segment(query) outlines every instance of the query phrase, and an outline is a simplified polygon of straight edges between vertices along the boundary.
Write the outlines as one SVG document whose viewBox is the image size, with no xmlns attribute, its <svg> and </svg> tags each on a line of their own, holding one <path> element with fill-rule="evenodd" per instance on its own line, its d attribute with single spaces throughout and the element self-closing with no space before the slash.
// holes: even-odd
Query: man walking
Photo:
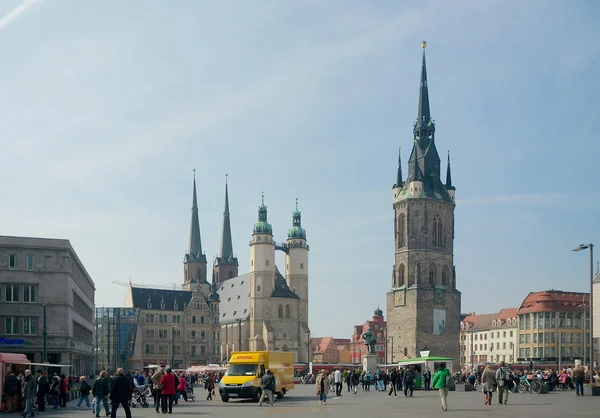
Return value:
<svg viewBox="0 0 600 418">
<path fill-rule="evenodd" d="M 501 361 L 495 375 L 496 380 L 498 387 L 499 399 L 499 403 L 502 404 L 507 405 L 508 395 L 510 386 L 509 386 L 512 379 L 512 372 L 509 368 L 505 366 L 505 362 Z"/>
<path fill-rule="evenodd" d="M 396 384 L 397 382 L 398 374 L 396 369 L 392 369 L 389 375 L 390 383 L 390 389 L 387 397 L 391 397 L 392 392 L 394 393 L 394 397 L 397 398 Z"/>
<path fill-rule="evenodd" d="M 342 396 L 341 391 L 342 393 L 343 381 L 342 372 L 337 367 L 334 373 L 334 378 L 335 386 L 336 396 Z"/>
<path fill-rule="evenodd" d="M 572 379 L 575 385 L 576 393 L 577 396 L 584 396 L 584 392 L 583 389 L 585 377 L 585 372 L 583 368 L 579 365 L 573 369 L 572 374 Z"/>
<path fill-rule="evenodd" d="M 430 391 L 431 385 L 431 376 L 432 378 L 431 372 L 429 367 L 427 367 L 425 372 L 423 373 L 424 383 L 424 387 L 425 391 Z"/>
<path fill-rule="evenodd" d="M 100 371 L 100 377 L 94 382 L 92 390 L 92 394 L 95 399 L 95 416 L 98 418 L 100 413 L 101 403 L 103 404 L 107 418 L 110 414 L 108 403 L 108 396 L 110 392 L 110 384 L 105 370 Z"/>
<path fill-rule="evenodd" d="M 45 412 L 46 395 L 50 392 L 50 386 L 47 378 L 43 375 L 42 370 L 36 370 L 37 392 L 37 403 L 39 412 Z"/>
<path fill-rule="evenodd" d="M 126 377 L 122 368 L 117 368 L 117 377 L 113 380 L 110 395 L 112 406 L 111 418 L 116 418 L 116 413 L 120 404 L 123 408 L 127 418 L 131 418 L 131 412 L 129 406 L 129 401 L 131 400 L 132 392 L 132 383 L 130 378 Z"/>
<path fill-rule="evenodd" d="M 25 418 L 29 413 L 29 417 L 34 417 L 35 413 L 35 403 L 37 392 L 36 388 L 37 384 L 36 380 L 31 374 L 31 370 L 27 369 L 25 372 L 24 390 L 25 404 L 25 409 L 21 417 Z"/>
<path fill-rule="evenodd" d="M 154 394 L 154 404 L 156 408 L 156 411 L 158 414 L 161 401 L 162 393 L 162 389 L 160 385 L 160 382 L 165 372 L 166 365 L 161 365 L 161 367 L 152 375 L 151 380 L 153 385 L 154 391 L 153 396 Z"/>
<path fill-rule="evenodd" d="M 442 410 L 446 412 L 447 410 L 448 380 L 452 378 L 449 370 L 445 368 L 443 363 L 433 377 L 433 381 L 432 382 L 434 389 L 438 389 L 440 397 Z"/>
<path fill-rule="evenodd" d="M 414 384 L 415 374 L 413 369 L 411 365 L 410 367 L 405 370 L 403 376 L 403 380 L 404 396 L 407 397 L 413 397 Z"/>
<path fill-rule="evenodd" d="M 266 396 L 268 397 L 270 406 L 273 407 L 274 405 L 274 401 L 273 392 L 275 388 L 275 379 L 270 369 L 267 369 L 265 373 L 261 379 L 262 389 L 262 394 L 258 404 L 259 407 L 262 406 L 262 402 Z"/>
</svg>

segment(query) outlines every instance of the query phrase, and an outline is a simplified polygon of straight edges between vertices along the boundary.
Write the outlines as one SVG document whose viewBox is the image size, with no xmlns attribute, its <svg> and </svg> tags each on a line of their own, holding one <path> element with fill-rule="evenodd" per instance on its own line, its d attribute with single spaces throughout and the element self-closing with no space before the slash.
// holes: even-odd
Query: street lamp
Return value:
<svg viewBox="0 0 600 418">
<path fill-rule="evenodd" d="M 594 246 L 591 242 L 590 244 L 581 244 L 572 251 L 581 251 L 586 249 L 590 249 L 590 297 L 589 301 L 590 323 L 590 338 L 589 361 L 590 387 L 591 388 L 593 381 L 593 367 L 594 369 L 593 350 L 594 343 L 593 334 L 593 250 Z M 584 317 L 584 321 L 588 320 Z M 586 347 L 584 346 L 584 352 Z"/>
<path fill-rule="evenodd" d="M 171 367 L 174 371 L 175 368 L 174 366 L 175 358 L 175 330 L 179 328 L 177 326 L 173 326 L 172 329 L 172 345 L 171 349 L 172 353 L 171 358 Z"/>
</svg>

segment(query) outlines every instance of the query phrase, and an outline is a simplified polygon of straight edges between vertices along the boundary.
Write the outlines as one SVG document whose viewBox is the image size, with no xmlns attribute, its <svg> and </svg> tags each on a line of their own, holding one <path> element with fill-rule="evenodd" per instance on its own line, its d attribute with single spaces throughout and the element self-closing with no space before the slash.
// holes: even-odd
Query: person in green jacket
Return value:
<svg viewBox="0 0 600 418">
<path fill-rule="evenodd" d="M 441 365 L 439 369 L 435 373 L 432 380 L 432 387 L 439 390 L 441 402 L 442 409 L 445 413 L 447 410 L 447 397 L 448 393 L 447 380 L 452 378 L 448 369 L 446 369 L 445 365 Z"/>
</svg>

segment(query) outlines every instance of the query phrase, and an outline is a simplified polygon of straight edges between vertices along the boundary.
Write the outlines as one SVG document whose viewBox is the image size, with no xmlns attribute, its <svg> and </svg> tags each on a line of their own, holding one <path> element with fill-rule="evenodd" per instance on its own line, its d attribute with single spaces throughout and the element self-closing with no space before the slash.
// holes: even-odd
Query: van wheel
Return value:
<svg viewBox="0 0 600 418">
<path fill-rule="evenodd" d="M 221 396 L 222 403 L 223 402 L 227 402 L 229 401 L 229 397 L 227 396 Z"/>
<path fill-rule="evenodd" d="M 262 391 L 259 389 L 257 389 L 254 396 L 253 400 L 256 402 L 259 402 L 262 394 Z"/>
</svg>

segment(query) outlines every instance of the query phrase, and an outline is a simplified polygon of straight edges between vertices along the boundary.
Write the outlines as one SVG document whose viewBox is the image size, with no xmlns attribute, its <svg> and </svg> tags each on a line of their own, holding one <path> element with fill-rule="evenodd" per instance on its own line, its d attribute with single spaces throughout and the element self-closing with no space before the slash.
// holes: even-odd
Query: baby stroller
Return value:
<svg viewBox="0 0 600 418">
<path fill-rule="evenodd" d="M 151 392 L 149 386 L 136 386 L 136 387 L 132 395 L 132 399 L 130 402 L 130 406 L 134 408 L 140 405 L 144 408 L 150 407 L 148 402 L 146 398 L 151 397 Z"/>
<path fill-rule="evenodd" d="M 188 382 L 186 386 L 186 394 L 188 401 L 195 401 L 195 396 L 193 390 L 193 385 Z"/>
</svg>

